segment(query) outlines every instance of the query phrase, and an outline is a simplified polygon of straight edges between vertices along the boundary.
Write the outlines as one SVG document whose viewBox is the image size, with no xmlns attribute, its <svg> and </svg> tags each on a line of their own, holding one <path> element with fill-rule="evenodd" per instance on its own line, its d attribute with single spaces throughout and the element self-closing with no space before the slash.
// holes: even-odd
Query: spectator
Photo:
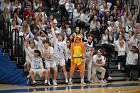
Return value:
<svg viewBox="0 0 140 93">
<path fill-rule="evenodd" d="M 126 45 L 127 47 L 126 50 L 127 48 L 126 53 L 127 51 L 126 64 L 127 78 L 129 81 L 130 79 L 130 71 L 134 69 L 137 70 L 138 58 L 138 48 L 136 46 L 132 46 L 131 51 L 130 48 L 128 46 L 129 45 Z"/>
<path fill-rule="evenodd" d="M 21 32 L 25 33 L 29 33 L 30 31 L 30 26 L 28 25 L 26 20 L 24 21 L 23 22 L 23 23 L 21 27 Z"/>
<path fill-rule="evenodd" d="M 90 16 L 89 9 L 84 9 L 80 17 L 80 21 L 81 21 L 79 25 L 79 27 L 84 28 L 85 27 L 89 27 L 89 22 Z"/>
<path fill-rule="evenodd" d="M 100 33 L 100 22 L 99 22 L 97 17 L 96 14 L 90 24 L 90 30 L 93 31 L 95 39 L 96 38 L 99 42 L 100 36 L 101 38 Z"/>
<path fill-rule="evenodd" d="M 110 46 L 110 42 L 112 39 L 111 35 L 109 34 L 109 30 L 107 28 L 104 33 L 103 35 L 102 33 L 102 40 L 101 38 L 102 44 L 102 46 L 104 53 L 103 55 L 106 56 L 109 54 L 110 48 L 109 50 Z"/>
<path fill-rule="evenodd" d="M 103 16 L 100 23 L 101 27 L 100 25 L 101 31 L 100 29 L 102 35 L 107 28 L 107 18 L 104 16 Z"/>
<path fill-rule="evenodd" d="M 4 8 L 4 10 L 2 14 L 5 20 L 9 21 L 11 19 L 11 15 L 8 9 L 9 8 Z"/>
<path fill-rule="evenodd" d="M 38 7 L 38 11 L 36 12 L 35 13 L 35 18 L 40 15 L 41 16 L 41 20 L 46 20 L 47 18 L 47 16 L 45 12 L 43 12 L 43 7 L 39 6 L 41 7 Z"/>
<path fill-rule="evenodd" d="M 119 44 L 116 45 L 116 47 L 118 54 L 118 58 L 117 56 L 118 60 L 118 69 L 121 70 L 119 69 L 124 69 L 125 68 L 126 58 L 126 54 L 125 56 L 126 51 L 125 47 L 126 49 L 126 45 L 124 41 L 119 41 Z"/>
<path fill-rule="evenodd" d="M 103 12 L 107 12 L 111 10 L 110 9 L 112 5 L 111 3 L 107 2 L 105 1 L 107 0 L 102 0 L 102 3 L 99 8 L 100 8 L 100 10 L 103 14 Z"/>
<path fill-rule="evenodd" d="M 85 84 L 84 79 L 84 62 L 83 58 L 84 58 L 85 49 L 84 45 L 81 40 L 81 38 L 79 35 L 75 37 L 74 42 L 71 47 L 71 52 L 70 50 L 71 54 L 71 58 L 72 56 L 71 61 L 72 63 L 71 64 L 70 73 L 69 84 L 72 84 L 72 80 L 74 72 L 75 72 L 76 68 L 80 68 L 79 69 L 81 80 L 81 84 Z"/>
<path fill-rule="evenodd" d="M 0 0 L 0 15 L 4 9 L 5 5 L 4 0 Z"/>
<path fill-rule="evenodd" d="M 23 13 L 23 19 L 26 20 L 27 19 L 29 15 L 33 15 L 32 16 L 34 19 L 34 14 L 32 10 L 30 5 L 28 5 L 27 4 L 26 9 Z"/>
<path fill-rule="evenodd" d="M 40 7 L 42 7 L 42 0 L 33 0 L 33 10 L 35 11 Z"/>
<path fill-rule="evenodd" d="M 90 24 L 90 27 L 91 31 L 95 31 L 96 30 L 97 32 L 97 29 L 99 33 L 100 31 L 99 32 L 100 28 L 100 22 L 99 22 L 97 17 L 96 14 Z"/>
<path fill-rule="evenodd" d="M 16 21 L 20 26 L 22 23 L 22 18 L 21 20 L 17 14 L 16 12 L 14 15 L 13 13 L 13 19 L 10 20 L 10 21 L 14 19 L 15 21 L 16 19 Z"/>
<path fill-rule="evenodd" d="M 67 0 L 67 4 L 66 2 L 65 7 L 68 13 L 69 18 L 68 16 L 69 19 L 67 19 L 71 21 L 73 17 L 73 12 L 75 8 L 74 5 L 71 1 L 72 0 Z"/>
<path fill-rule="evenodd" d="M 20 8 L 16 8 L 13 13 L 14 15 L 16 13 L 20 19 L 22 19 L 22 15 L 21 10 Z"/>
<path fill-rule="evenodd" d="M 28 4 L 30 6 L 32 6 L 31 2 L 28 0 L 24 0 L 22 1 L 21 10 L 23 11 L 27 8 Z"/>
<path fill-rule="evenodd" d="M 82 10 L 81 12 L 82 9 L 80 5 L 77 5 L 77 6 L 73 13 L 73 23 L 76 23 L 78 19 L 79 21 L 80 17 Z"/>
<path fill-rule="evenodd" d="M 17 0 L 15 0 L 14 3 L 13 11 L 14 10 L 17 8 L 21 9 L 21 3 Z"/>
<path fill-rule="evenodd" d="M 133 46 L 137 46 L 137 43 L 134 32 L 132 32 L 131 29 L 128 33 L 128 36 L 126 40 L 128 41 L 128 45 L 131 49 L 132 47 Z"/>
<path fill-rule="evenodd" d="M 101 81 L 99 82 L 104 83 L 105 83 L 104 80 L 105 75 L 106 71 L 106 69 L 102 67 L 105 65 L 105 62 L 106 64 L 104 56 L 102 56 L 102 50 L 99 49 L 97 52 L 97 54 L 93 56 L 93 68 L 92 72 L 93 82 L 91 83 L 97 82 L 96 79 L 96 75 L 97 71 L 101 72 Z"/>
<path fill-rule="evenodd" d="M 64 17 L 62 16 L 66 17 L 67 13 L 67 11 L 65 7 L 65 5 L 67 0 L 59 0 L 59 8 L 61 12 L 61 17 Z"/>
</svg>

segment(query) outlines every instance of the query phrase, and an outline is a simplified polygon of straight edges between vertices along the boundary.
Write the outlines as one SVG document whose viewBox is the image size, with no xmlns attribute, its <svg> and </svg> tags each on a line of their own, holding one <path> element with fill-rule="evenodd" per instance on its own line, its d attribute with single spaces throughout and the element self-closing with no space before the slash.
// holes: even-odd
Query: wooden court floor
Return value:
<svg viewBox="0 0 140 93">
<path fill-rule="evenodd" d="M 0 93 L 140 93 L 140 82 L 136 81 L 132 81 L 128 82 L 127 81 L 124 81 L 120 82 L 115 82 L 103 84 L 97 83 L 99 84 L 91 84 L 79 85 L 81 84 L 66 85 L 50 86 L 51 87 L 43 86 L 39 85 L 35 87 L 29 86 L 24 86 L 12 85 L 4 84 L 0 84 Z"/>
</svg>

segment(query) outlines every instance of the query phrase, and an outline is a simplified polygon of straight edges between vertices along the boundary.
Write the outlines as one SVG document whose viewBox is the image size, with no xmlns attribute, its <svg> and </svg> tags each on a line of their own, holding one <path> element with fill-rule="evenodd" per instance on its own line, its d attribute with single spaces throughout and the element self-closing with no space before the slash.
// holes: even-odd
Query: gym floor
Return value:
<svg viewBox="0 0 140 93">
<path fill-rule="evenodd" d="M 140 93 L 140 82 L 136 81 L 120 81 L 122 82 L 118 81 L 120 82 L 115 82 L 103 84 L 97 83 L 99 84 L 91 84 L 79 85 L 81 84 L 65 85 L 51 86 L 47 86 L 37 85 L 36 87 L 28 86 L 22 86 L 14 85 L 0 84 L 0 93 Z"/>
</svg>

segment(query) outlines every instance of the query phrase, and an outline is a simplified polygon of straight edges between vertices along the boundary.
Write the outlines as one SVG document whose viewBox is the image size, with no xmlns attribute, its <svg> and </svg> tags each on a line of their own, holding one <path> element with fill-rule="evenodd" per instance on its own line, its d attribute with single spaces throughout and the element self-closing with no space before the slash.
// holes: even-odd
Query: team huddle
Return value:
<svg viewBox="0 0 140 93">
<path fill-rule="evenodd" d="M 71 45 L 70 43 L 72 43 L 70 41 L 65 39 L 62 34 L 58 33 L 55 32 L 53 27 L 51 27 L 51 31 L 53 40 L 53 48 L 50 41 L 50 40 L 47 39 L 42 37 L 40 38 L 38 38 L 38 43 L 32 40 L 30 40 L 29 44 L 25 41 L 24 45 L 26 54 L 26 62 L 25 64 L 29 73 L 28 77 L 30 77 L 33 82 L 33 85 L 36 85 L 35 76 L 37 74 L 41 77 L 45 76 L 45 81 L 44 85 L 51 85 L 50 82 L 50 73 L 51 67 L 53 70 L 53 85 L 57 85 L 57 80 L 56 82 L 58 70 L 57 68 L 58 64 L 62 69 L 63 73 L 65 77 L 65 83 L 68 84 L 72 84 L 72 80 L 75 70 L 79 69 L 81 80 L 81 84 L 85 84 L 84 79 L 85 65 L 87 66 L 88 72 L 88 82 L 92 83 L 97 82 L 96 72 L 98 71 L 101 72 L 101 78 L 100 76 L 101 81 L 99 82 L 105 83 L 104 78 L 106 71 L 106 69 L 102 67 L 105 65 L 105 59 L 103 55 L 102 57 L 102 51 L 100 48 L 97 52 L 97 53 L 98 54 L 93 56 L 95 43 L 93 40 L 92 34 L 88 35 L 87 37 L 87 41 L 85 42 L 83 42 L 81 38 L 82 38 L 80 34 L 78 34 L 74 33 L 74 40 Z M 68 75 L 66 70 L 66 66 L 65 66 L 69 61 L 70 63 L 70 76 L 68 80 Z M 44 59 L 45 64 L 45 68 L 44 68 L 42 59 Z M 36 45 L 37 43 L 39 47 L 37 49 Z M 79 27 L 75 28 L 78 29 L 78 28 Z"/>
</svg>

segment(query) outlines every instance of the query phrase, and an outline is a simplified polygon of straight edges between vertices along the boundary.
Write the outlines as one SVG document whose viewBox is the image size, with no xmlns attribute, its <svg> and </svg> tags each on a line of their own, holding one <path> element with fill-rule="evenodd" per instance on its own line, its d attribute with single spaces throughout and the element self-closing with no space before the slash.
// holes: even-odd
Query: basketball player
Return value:
<svg viewBox="0 0 140 93">
<path fill-rule="evenodd" d="M 65 66 L 66 62 L 65 64 L 65 58 L 67 62 L 68 58 L 68 57 L 64 55 L 67 55 L 67 48 L 66 41 L 64 41 L 64 39 L 63 34 L 62 36 L 59 32 L 57 36 L 58 37 L 56 37 L 54 29 L 54 25 L 53 27 L 54 24 L 52 24 L 51 28 L 52 34 L 54 41 L 54 55 L 56 64 L 61 66 L 62 69 L 66 80 L 66 84 L 68 84 L 68 79 L 67 72 Z M 57 81 L 52 81 L 55 82 Z"/>
<path fill-rule="evenodd" d="M 93 42 L 93 38 L 91 34 L 89 35 L 88 36 L 86 44 L 85 42 L 86 46 L 85 58 L 85 62 L 87 66 L 88 72 L 88 78 L 87 76 L 88 80 L 88 84 L 89 83 L 91 82 L 91 78 L 92 64 L 92 57 L 94 52 L 95 42 Z"/>
<path fill-rule="evenodd" d="M 57 75 L 57 70 L 56 63 L 54 61 L 54 51 L 53 46 L 52 48 L 49 44 L 51 43 L 47 40 L 45 40 L 42 42 L 44 46 L 44 50 L 42 52 L 42 56 L 45 60 L 45 64 L 46 68 L 48 71 L 48 77 L 46 81 L 48 83 L 44 84 L 50 86 L 51 85 L 49 80 L 50 78 L 50 68 L 52 68 L 54 72 L 53 80 L 54 82 L 52 83 L 55 85 L 57 85 L 56 81 L 55 83 Z"/>
<path fill-rule="evenodd" d="M 36 85 L 35 76 L 37 74 L 41 77 L 43 77 L 45 74 L 45 85 L 47 83 L 46 80 L 47 82 L 48 72 L 48 71 L 43 68 L 43 64 L 42 59 L 40 56 L 41 56 L 41 52 L 38 50 L 34 50 L 34 56 L 31 63 L 31 68 L 29 72 L 29 77 L 30 75 L 32 82 L 33 80 L 33 86 L 35 86 Z"/>
</svg>

